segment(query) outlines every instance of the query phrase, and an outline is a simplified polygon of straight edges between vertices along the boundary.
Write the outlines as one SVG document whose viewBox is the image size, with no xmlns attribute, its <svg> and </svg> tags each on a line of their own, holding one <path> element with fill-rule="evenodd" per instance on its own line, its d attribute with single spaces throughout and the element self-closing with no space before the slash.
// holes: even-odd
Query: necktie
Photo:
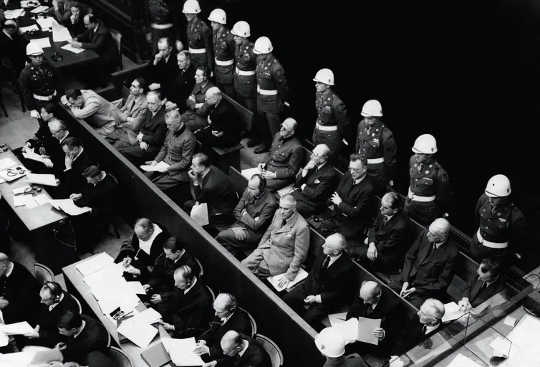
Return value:
<svg viewBox="0 0 540 367">
<path fill-rule="evenodd" d="M 321 269 L 327 269 L 330 261 L 330 256 L 326 256 L 325 259 L 324 259 L 321 267 L 323 268 Z"/>
</svg>

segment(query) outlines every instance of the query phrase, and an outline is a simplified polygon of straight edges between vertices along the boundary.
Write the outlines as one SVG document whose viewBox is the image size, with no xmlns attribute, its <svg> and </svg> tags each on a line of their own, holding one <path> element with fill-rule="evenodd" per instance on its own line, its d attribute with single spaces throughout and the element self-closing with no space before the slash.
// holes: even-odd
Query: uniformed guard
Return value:
<svg viewBox="0 0 540 367">
<path fill-rule="evenodd" d="M 30 63 L 21 72 L 19 79 L 25 105 L 30 110 L 31 116 L 37 119 L 40 116 L 39 111 L 42 106 L 44 106 L 57 98 L 57 85 L 54 71 L 43 59 L 43 49 L 33 43 L 29 43 L 26 48 L 26 55 L 30 58 Z"/>
<path fill-rule="evenodd" d="M 326 144 L 330 149 L 332 155 L 335 156 L 341 149 L 343 139 L 350 137 L 348 133 L 349 121 L 346 107 L 342 100 L 337 96 L 331 88 L 334 84 L 334 75 L 331 69 L 323 68 L 317 72 L 313 80 L 315 82 L 316 94 L 315 104 L 317 112 L 317 118 L 312 138 L 315 145 Z"/>
<path fill-rule="evenodd" d="M 519 256 L 519 246 L 524 244 L 527 232 L 527 225 L 525 217 L 519 208 L 510 199 L 511 189 L 510 180 L 501 173 L 490 178 L 487 184 L 485 191 L 478 200 L 475 210 L 475 214 L 478 221 L 478 228 L 476 232 L 473 236 L 473 241 L 471 245 L 471 252 L 478 260 L 487 257 L 501 257 L 507 254 L 509 248 Z"/>
<path fill-rule="evenodd" d="M 213 33 L 213 47 L 215 59 L 214 74 L 216 84 L 226 95 L 233 97 L 233 81 L 235 44 L 233 36 L 225 26 L 226 22 L 226 14 L 224 10 L 217 8 L 210 13 L 208 19 L 210 20 Z"/>
<path fill-rule="evenodd" d="M 397 146 L 392 133 L 382 121 L 383 114 L 380 102 L 376 100 L 368 100 L 363 106 L 361 113 L 363 118 L 358 125 L 355 151 L 359 154 L 367 165 L 368 169 L 368 173 L 376 187 L 376 191 L 379 193 L 385 192 L 388 185 L 393 186 L 393 180 L 395 173 L 397 158 Z"/>
<path fill-rule="evenodd" d="M 281 116 L 285 106 L 289 106 L 288 99 L 288 87 L 284 69 L 272 53 L 273 49 L 272 43 L 268 37 L 262 36 L 256 40 L 253 51 L 257 58 L 256 74 L 257 84 L 257 120 L 253 129 L 257 131 L 257 137 L 263 140 L 261 145 L 253 151 L 258 154 L 267 151 L 273 136 L 279 131 L 281 123 Z M 255 145 L 251 141 L 248 145 Z"/>
<path fill-rule="evenodd" d="M 240 21 L 235 23 L 231 31 L 236 44 L 235 55 L 236 66 L 234 76 L 234 85 L 235 99 L 249 110 L 256 112 L 256 79 L 255 75 L 256 63 L 256 56 L 253 51 L 253 43 L 249 41 L 250 33 L 250 27 L 248 23 L 244 21 Z"/>
<path fill-rule="evenodd" d="M 416 139 L 412 150 L 415 154 L 411 157 L 409 166 L 410 180 L 410 184 L 405 209 L 408 215 L 422 224 L 427 225 L 440 216 L 446 214 L 450 199 L 450 192 L 449 179 L 447 173 L 435 159 L 434 155 L 437 151 L 436 139 L 431 134 L 423 134 Z"/>
<path fill-rule="evenodd" d="M 152 44 L 155 52 L 157 51 L 157 43 L 160 38 L 167 37 L 174 39 L 175 35 L 172 16 L 174 13 L 171 8 L 171 5 L 175 2 L 168 0 L 148 0 L 148 8 L 150 19 L 150 24 L 152 40 Z"/>
<path fill-rule="evenodd" d="M 191 60 L 195 67 L 202 65 L 210 69 L 208 70 L 213 70 L 213 60 L 212 37 L 210 29 L 206 23 L 197 16 L 202 11 L 197 0 L 186 0 L 183 6 L 183 12 L 187 20 L 187 25 L 186 29 L 188 48 L 191 56 Z"/>
</svg>

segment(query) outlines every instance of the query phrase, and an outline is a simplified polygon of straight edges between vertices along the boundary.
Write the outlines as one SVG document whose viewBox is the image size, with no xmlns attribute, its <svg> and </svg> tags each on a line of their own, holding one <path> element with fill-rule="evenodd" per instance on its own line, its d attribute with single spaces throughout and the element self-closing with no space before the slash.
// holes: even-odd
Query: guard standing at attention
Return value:
<svg viewBox="0 0 540 367">
<path fill-rule="evenodd" d="M 473 241 L 471 245 L 471 252 L 475 258 L 480 259 L 488 257 L 503 257 L 507 252 L 510 246 L 512 251 L 519 254 L 519 249 L 520 245 L 524 245 L 527 234 L 527 225 L 526 220 L 522 212 L 512 201 L 510 197 L 511 191 L 510 181 L 505 175 L 499 174 L 490 178 L 485 189 L 485 193 L 481 195 L 477 202 L 475 213 L 478 223 L 478 229 L 473 236 Z"/>
<path fill-rule="evenodd" d="M 359 154 L 367 165 L 369 175 L 375 185 L 376 191 L 379 194 L 387 191 L 387 185 L 393 186 L 393 180 L 395 174 L 397 159 L 397 146 L 392 133 L 382 121 L 383 112 L 380 102 L 376 100 L 368 100 L 363 106 L 361 113 L 363 118 L 358 125 L 355 151 Z"/>
<path fill-rule="evenodd" d="M 184 13 L 187 20 L 187 24 L 186 31 L 188 47 L 191 57 L 191 61 L 195 67 L 201 66 L 206 66 L 209 70 L 213 70 L 213 60 L 212 37 L 211 31 L 207 24 L 197 16 L 202 11 L 197 0 L 186 0 L 183 6 L 182 12 Z"/>
<path fill-rule="evenodd" d="M 325 144 L 329 147 L 333 155 L 337 155 L 341 149 L 343 138 L 346 142 L 350 137 L 349 130 L 349 121 L 346 107 L 342 100 L 337 96 L 331 88 L 334 84 L 334 75 L 331 69 L 323 68 L 317 72 L 313 80 L 315 82 L 316 94 L 315 104 L 317 112 L 317 118 L 312 138 L 314 145 Z"/>
<path fill-rule="evenodd" d="M 233 97 L 233 80 L 234 64 L 235 42 L 233 36 L 225 26 L 226 22 L 226 14 L 223 9 L 215 8 L 210 14 L 208 18 L 211 23 L 213 34 L 213 47 L 215 59 L 214 74 L 216 84 L 220 90 L 229 96 Z"/>
<path fill-rule="evenodd" d="M 234 90 L 236 100 L 251 111 L 256 112 L 256 78 L 255 74 L 256 64 L 256 56 L 253 51 L 254 45 L 248 39 L 250 36 L 250 27 L 248 23 L 244 21 L 240 21 L 235 23 L 231 31 L 236 44 L 235 55 L 236 66 L 234 76 Z"/>
<path fill-rule="evenodd" d="M 43 49 L 35 44 L 29 43 L 26 48 L 26 54 L 31 61 L 21 72 L 19 79 L 25 105 L 30 111 L 31 116 L 36 119 L 40 117 L 39 109 L 57 98 L 58 94 L 56 88 L 57 84 L 55 74 L 53 70 L 43 59 Z"/>
<path fill-rule="evenodd" d="M 437 151 L 436 139 L 431 134 L 423 134 L 416 139 L 412 150 L 415 154 L 411 156 L 409 165 L 410 183 L 405 209 L 408 215 L 419 222 L 424 225 L 428 225 L 434 220 L 442 215 L 447 215 L 450 201 L 450 188 L 448 175 L 441 165 L 435 160 L 435 154 Z"/>
<path fill-rule="evenodd" d="M 289 106 L 288 100 L 289 96 L 287 81 L 285 75 L 285 70 L 272 53 L 273 49 L 272 43 L 268 37 L 262 36 L 256 40 L 253 51 L 257 58 L 256 74 L 257 84 L 257 117 L 254 128 L 256 134 L 256 138 L 262 139 L 262 143 L 253 151 L 258 154 L 268 150 L 273 137 L 280 129 L 281 121 L 281 116 L 285 106 Z M 247 146 L 252 146 L 258 143 L 251 141 Z"/>
</svg>

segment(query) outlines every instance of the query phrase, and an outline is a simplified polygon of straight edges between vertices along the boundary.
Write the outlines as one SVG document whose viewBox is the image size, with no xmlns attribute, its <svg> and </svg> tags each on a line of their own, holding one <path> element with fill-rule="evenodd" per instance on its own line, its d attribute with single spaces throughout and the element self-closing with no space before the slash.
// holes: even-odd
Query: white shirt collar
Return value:
<svg viewBox="0 0 540 367">
<path fill-rule="evenodd" d="M 426 326 L 425 331 L 425 333 L 426 335 L 437 329 L 440 325 L 441 324 L 437 324 L 433 326 L 428 325 L 424 325 Z"/>
<path fill-rule="evenodd" d="M 360 183 L 364 180 L 366 176 L 363 177 L 355 180 L 353 178 L 353 184 L 355 184 L 355 185 Z"/>
<path fill-rule="evenodd" d="M 249 347 L 249 341 L 247 340 L 243 340 L 243 349 L 237 354 L 241 357 L 243 356 L 246 351 Z"/>
<path fill-rule="evenodd" d="M 78 154 L 73 158 L 72 162 L 73 162 L 83 153 L 84 149 L 82 146 Z"/>
<path fill-rule="evenodd" d="M 6 272 L 4 276 L 7 278 L 12 274 L 14 267 L 14 263 L 10 261 L 8 266 L 8 270 Z"/>
<path fill-rule="evenodd" d="M 153 232 L 149 239 L 145 241 L 139 239 L 139 245 L 140 249 L 141 249 L 149 255 L 150 255 L 151 247 L 153 242 L 158 235 L 162 232 L 161 228 L 154 223 L 153 226 Z"/>
<path fill-rule="evenodd" d="M 65 134 L 59 141 L 61 144 L 69 135 L 69 130 L 68 132 L 66 129 Z"/>
<path fill-rule="evenodd" d="M 64 293 L 61 293 L 60 298 L 57 302 L 49 306 L 48 305 L 49 312 L 53 310 L 63 299 L 64 297 Z"/>
<path fill-rule="evenodd" d="M 193 282 L 190 287 L 184 290 L 184 295 L 188 293 L 195 285 L 196 284 L 198 279 L 196 278 L 198 277 L 195 277 Z"/>
<path fill-rule="evenodd" d="M 85 320 L 82 320 L 82 324 L 81 328 L 77 331 L 77 333 L 73 335 L 73 337 L 74 339 L 78 337 L 82 332 L 84 329 L 86 325 L 86 324 Z"/>
<path fill-rule="evenodd" d="M 227 317 L 220 319 L 221 323 L 222 323 L 222 325 L 226 323 L 234 314 L 234 312 L 230 313 Z"/>
<path fill-rule="evenodd" d="M 341 253 L 337 256 L 330 256 L 329 262 L 328 263 L 327 268 L 329 267 L 342 256 L 342 253 Z"/>
</svg>

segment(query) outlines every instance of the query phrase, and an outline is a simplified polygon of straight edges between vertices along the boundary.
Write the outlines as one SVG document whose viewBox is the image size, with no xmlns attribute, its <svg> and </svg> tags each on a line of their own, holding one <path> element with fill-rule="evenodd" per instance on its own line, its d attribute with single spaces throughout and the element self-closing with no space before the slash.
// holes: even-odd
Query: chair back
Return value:
<svg viewBox="0 0 540 367">
<path fill-rule="evenodd" d="M 257 333 L 257 324 L 255 319 L 254 318 L 248 311 L 241 307 L 238 307 L 238 311 L 239 310 L 245 313 L 248 317 L 250 321 L 251 327 L 251 335 L 249 336 L 254 337 Z"/>
<path fill-rule="evenodd" d="M 215 300 L 215 294 L 213 290 L 207 285 L 205 286 L 210 294 L 212 299 L 212 304 Z"/>
<path fill-rule="evenodd" d="M 54 282 L 55 281 L 55 277 L 53 272 L 50 268 L 45 265 L 39 263 L 35 263 L 34 266 L 34 277 L 41 283 L 39 284 L 43 284 L 48 281 Z"/>
<path fill-rule="evenodd" d="M 274 342 L 269 338 L 260 334 L 255 335 L 255 340 L 267 353 L 271 359 L 272 367 L 280 367 L 283 365 L 284 361 L 283 353 L 282 352 L 275 342 Z"/>
<path fill-rule="evenodd" d="M 82 309 L 82 305 L 80 301 L 72 294 L 71 293 L 67 293 L 76 303 L 78 306 L 78 310 L 80 315 L 81 315 L 83 311 Z"/>
<path fill-rule="evenodd" d="M 196 262 L 199 267 L 200 270 L 198 276 L 200 278 L 202 278 L 204 274 L 204 269 L 202 264 L 198 258 L 194 257 L 195 262 Z"/>
<path fill-rule="evenodd" d="M 120 69 L 122 69 L 122 51 L 121 53 L 122 45 L 122 35 L 119 31 L 114 29 L 110 29 L 110 33 L 112 38 L 116 44 L 119 56 Z"/>
<path fill-rule="evenodd" d="M 113 362 L 113 365 L 117 367 L 132 367 L 134 366 L 129 357 L 125 352 L 118 348 L 113 346 L 112 346 L 108 348 L 107 354 Z"/>
</svg>

